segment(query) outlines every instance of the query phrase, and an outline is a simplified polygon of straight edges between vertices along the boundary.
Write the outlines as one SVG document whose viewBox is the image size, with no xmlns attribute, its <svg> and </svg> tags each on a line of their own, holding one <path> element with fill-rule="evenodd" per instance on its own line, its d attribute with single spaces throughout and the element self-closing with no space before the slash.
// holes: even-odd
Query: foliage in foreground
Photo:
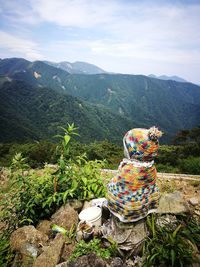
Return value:
<svg viewBox="0 0 200 267">
<path fill-rule="evenodd" d="M 105 196 L 106 191 L 100 174 L 100 170 L 104 164 L 102 161 L 88 161 L 85 155 L 76 157 L 75 161 L 66 158 L 69 152 L 69 144 L 72 134 L 74 134 L 74 129 L 68 128 L 68 132 L 65 133 L 61 149 L 61 155 L 58 161 L 57 169 L 53 171 L 48 166 L 38 173 L 37 171 L 29 170 L 24 158 L 18 153 L 14 158 L 12 164 L 12 173 L 10 179 L 10 189 L 4 196 L 1 205 L 3 208 L 1 212 L 6 222 L 11 228 L 28 223 L 36 224 L 41 219 L 48 217 L 58 208 L 72 198 L 82 200 Z"/>
<path fill-rule="evenodd" d="M 64 129 L 64 135 L 62 143 L 58 149 L 60 150 L 60 157 L 56 169 L 53 170 L 47 166 L 42 171 L 31 170 L 26 162 L 26 160 L 21 153 L 16 154 L 12 162 L 11 169 L 11 173 L 8 186 L 6 192 L 1 192 L 0 197 L 0 204 L 1 208 L 0 213 L 0 222 L 6 224 L 6 240 L 0 240 L 0 258 L 5 259 L 9 254 L 9 248 L 7 245 L 9 239 L 9 235 L 18 227 L 29 224 L 33 224 L 36 225 L 41 219 L 48 218 L 61 206 L 71 199 L 87 200 L 92 198 L 105 196 L 106 191 L 105 186 L 101 177 L 100 170 L 104 166 L 104 162 L 96 160 L 94 161 L 89 161 L 85 155 L 77 157 L 73 160 L 68 157 L 70 148 L 70 141 L 72 136 L 76 134 L 76 129 L 73 124 Z"/>
<path fill-rule="evenodd" d="M 76 245 L 75 249 L 72 254 L 70 258 L 70 261 L 72 261 L 81 256 L 91 254 L 89 253 L 94 253 L 98 256 L 104 259 L 108 259 L 112 256 L 114 252 L 116 252 L 112 245 L 110 246 L 112 247 L 106 248 L 102 247 L 101 240 L 96 238 L 95 238 L 89 242 L 84 242 L 86 241 L 82 240 Z"/>
<path fill-rule="evenodd" d="M 177 134 L 175 141 L 175 145 L 160 145 L 158 157 L 155 159 L 157 170 L 160 172 L 185 173 L 192 174 L 200 174 L 200 138 L 199 140 L 200 132 L 200 127 L 197 127 L 189 131 L 182 131 Z M 56 164 L 61 155 L 61 150 L 56 150 L 56 144 L 48 141 L 41 141 L 36 143 L 18 144 L 0 144 L 0 166 L 7 166 L 10 164 L 11 160 L 16 153 L 22 152 L 23 156 L 27 158 L 27 163 L 33 168 L 43 167 L 46 162 L 53 164 Z M 76 157 L 85 153 L 88 160 L 102 160 L 107 159 L 106 168 L 113 169 L 117 169 L 119 164 L 123 157 L 123 147 L 115 144 L 113 144 L 106 140 L 99 142 L 95 142 L 88 144 L 84 144 L 72 141 L 70 145 L 69 155 L 66 155 L 66 159 L 76 159 Z"/>
<path fill-rule="evenodd" d="M 166 227 L 160 226 L 156 224 L 155 215 L 147 216 L 147 223 L 149 228 L 150 234 L 145 244 L 144 249 L 144 267 L 159 266 L 164 266 L 187 267 L 191 266 L 193 262 L 198 262 L 198 261 L 194 253 L 198 251 L 197 245 L 198 247 L 200 243 L 200 227 L 198 221 L 192 217 L 188 217 L 182 216 L 177 220 L 177 224 L 174 229 L 173 225 Z"/>
</svg>

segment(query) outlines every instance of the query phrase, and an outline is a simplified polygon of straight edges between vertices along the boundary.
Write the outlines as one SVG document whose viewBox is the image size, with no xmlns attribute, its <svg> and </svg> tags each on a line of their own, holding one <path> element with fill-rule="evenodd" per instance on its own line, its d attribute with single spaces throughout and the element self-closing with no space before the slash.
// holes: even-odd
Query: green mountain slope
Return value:
<svg viewBox="0 0 200 267">
<path fill-rule="evenodd" d="M 72 63 L 65 61 L 63 61 L 58 63 L 47 61 L 45 61 L 43 62 L 49 65 L 54 66 L 54 67 L 62 69 L 70 73 L 71 74 L 92 74 L 107 73 L 104 70 L 92 64 L 91 64 L 84 62 L 76 62 Z"/>
<path fill-rule="evenodd" d="M 157 76 L 153 74 L 149 74 L 151 75 L 148 75 L 148 77 L 155 78 L 163 80 L 171 80 L 179 82 L 188 82 L 188 81 L 180 77 L 176 76 L 169 76 L 165 75 Z"/>
<path fill-rule="evenodd" d="M 14 58 L 10 58 L 12 59 L 5 59 L 1 61 L 0 62 L 0 75 L 8 77 L 14 80 L 19 80 L 24 81 L 34 86 L 45 87 L 49 87 L 57 90 L 58 91 L 63 91 L 66 89 L 64 85 L 66 78 L 69 74 L 69 73 L 61 69 L 48 65 L 41 61 L 38 61 L 32 62 L 22 59 Z"/>
<path fill-rule="evenodd" d="M 0 142 L 5 142 L 31 140 L 50 139 L 58 132 L 58 126 L 66 126 L 68 122 L 70 123 L 74 122 L 79 128 L 80 136 L 80 140 L 84 142 L 88 142 L 96 140 L 102 140 L 106 138 L 115 142 L 120 142 L 124 133 L 133 125 L 136 127 L 139 126 L 133 122 L 123 118 L 122 116 L 111 113 L 107 108 L 100 108 L 68 95 L 56 92 L 52 89 L 46 88 L 33 87 L 21 81 L 13 81 L 11 82 L 5 82 L 0 85 L 0 127 L 1 131 L 0 138 Z"/>
<path fill-rule="evenodd" d="M 181 129 L 188 129 L 194 127 L 200 123 L 200 86 L 195 85 L 190 83 L 178 82 L 170 80 L 162 80 L 140 75 L 104 74 L 87 75 L 85 74 L 71 74 L 61 69 L 44 63 L 40 61 L 30 62 L 23 59 L 18 59 L 6 59 L 0 61 L 0 75 L 5 75 L 4 80 L 20 80 L 40 89 L 45 87 L 54 89 L 56 93 L 73 96 L 88 103 L 98 106 L 98 110 L 103 110 L 106 108 L 107 113 L 126 118 L 125 121 L 135 121 L 130 127 L 134 128 L 136 123 L 139 127 L 148 127 L 155 125 L 162 129 L 166 133 L 162 139 L 165 142 L 169 142 L 172 137 Z M 105 123 L 109 122 L 109 124 L 116 123 L 105 116 Z M 46 93 L 48 97 L 49 93 L 47 89 Z M 122 126 L 119 122 L 119 128 Z"/>
<path fill-rule="evenodd" d="M 99 75 L 69 75 L 67 78 L 67 82 L 66 86 L 70 94 L 92 103 L 104 105 L 119 114 L 126 116 L 148 126 L 156 125 L 162 128 L 167 133 L 169 137 L 174 135 L 179 129 L 190 128 L 200 123 L 200 87 L 190 83 L 181 83 L 173 81 L 164 81 L 140 75 L 120 75 L 103 74 Z"/>
</svg>

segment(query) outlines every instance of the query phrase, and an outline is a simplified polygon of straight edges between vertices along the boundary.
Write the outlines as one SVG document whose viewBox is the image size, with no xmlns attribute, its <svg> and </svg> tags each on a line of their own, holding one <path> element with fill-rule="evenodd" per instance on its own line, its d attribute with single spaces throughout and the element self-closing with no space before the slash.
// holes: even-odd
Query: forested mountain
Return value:
<svg viewBox="0 0 200 267">
<path fill-rule="evenodd" d="M 169 76 L 165 75 L 157 76 L 153 74 L 149 74 L 151 75 L 148 75 L 148 77 L 155 78 L 163 80 L 171 80 L 179 82 L 188 82 L 186 80 L 180 77 L 176 76 Z"/>
<path fill-rule="evenodd" d="M 86 138 L 109 139 L 118 139 L 116 136 L 122 134 L 123 130 L 135 127 L 148 127 L 155 125 L 162 129 L 165 133 L 163 140 L 168 142 L 180 129 L 188 129 L 194 127 L 200 123 L 200 87 L 190 83 L 182 83 L 170 80 L 162 80 L 140 75 L 110 74 L 106 73 L 89 75 L 83 74 L 70 74 L 62 69 L 51 66 L 41 61 L 30 62 L 26 60 L 14 58 L 12 59 L 5 59 L 0 61 L 0 74 L 2 77 L 0 81 L 1 86 L 0 95 L 4 94 L 4 99 L 0 105 L 4 108 L 0 115 L 4 117 L 5 126 L 9 123 L 7 118 L 12 119 L 12 115 L 8 116 L 10 114 L 8 104 L 12 100 L 12 104 L 16 109 L 14 116 L 20 115 L 18 122 L 22 120 L 24 115 L 20 113 L 18 106 L 23 104 L 24 98 L 23 91 L 25 86 L 26 91 L 34 92 L 34 95 L 29 95 L 31 99 L 29 105 L 30 113 L 36 109 L 38 113 L 31 118 L 33 126 L 29 124 L 25 127 L 32 132 L 39 132 L 41 122 L 35 122 L 37 118 L 47 115 L 41 108 L 39 101 L 40 93 L 42 93 L 43 104 L 47 106 L 49 114 L 55 117 L 54 122 L 59 121 L 54 125 L 48 126 L 49 121 L 49 117 L 46 118 L 44 131 L 45 135 L 49 136 L 56 130 L 51 130 L 62 122 L 58 119 L 60 111 L 59 107 L 62 107 L 61 117 L 68 114 L 62 125 L 69 120 L 69 122 L 78 122 L 78 126 L 82 128 L 84 133 L 87 131 Z M 73 102 L 79 101 L 85 108 L 81 117 L 75 111 L 79 112 L 81 108 L 75 104 L 70 111 L 69 101 Z M 19 99 L 17 103 L 14 96 L 17 87 Z M 10 94 L 5 95 L 5 86 L 10 88 L 9 90 Z M 37 124 L 37 130 L 32 129 L 35 124 Z M 18 84 L 15 80 L 26 82 Z M 92 130 L 97 134 L 91 136 Z M 5 136 L 0 140 L 4 141 Z M 104 120 L 99 120 L 98 116 Z"/>
<path fill-rule="evenodd" d="M 48 65 L 41 61 L 38 61 L 32 62 L 22 59 L 15 58 L 11 58 L 9 59 L 5 59 L 1 61 L 0 62 L 0 75 L 8 77 L 14 80 L 21 80 L 26 82 L 34 86 L 44 87 L 48 87 L 56 89 L 58 91 L 62 91 L 66 89 L 64 85 L 66 78 L 69 74 L 69 73 L 61 69 Z"/>
<path fill-rule="evenodd" d="M 33 87 L 22 81 L 8 81 L 0 84 L 0 142 L 23 141 L 28 140 L 53 139 L 53 137 L 58 131 L 60 126 L 66 127 L 67 123 L 75 122 L 75 125 L 79 127 L 80 141 L 87 142 L 98 140 L 108 139 L 114 142 L 121 141 L 123 134 L 133 125 L 137 127 L 138 125 L 131 121 L 111 112 L 107 109 L 98 107 L 80 100 L 72 96 L 66 94 L 64 95 L 49 88 Z"/>
<path fill-rule="evenodd" d="M 161 127 L 168 136 L 173 136 L 179 129 L 190 128 L 196 125 L 200 122 L 200 87 L 190 83 L 180 83 L 173 81 L 167 81 L 150 78 L 139 75 L 120 75 L 103 74 L 99 75 L 94 75 L 90 76 L 80 75 L 79 76 L 73 75 L 68 76 L 66 86 L 69 93 L 84 100 L 97 104 L 100 104 L 108 107 L 117 113 L 133 119 L 139 123 L 144 123 L 147 127 L 154 125 Z"/>
<path fill-rule="evenodd" d="M 70 73 L 71 74 L 94 74 L 107 73 L 104 70 L 92 64 L 91 64 L 84 62 L 76 62 L 72 63 L 65 61 L 57 63 L 48 61 L 45 61 L 43 62 L 49 65 L 54 66 L 54 67 L 62 69 Z"/>
</svg>

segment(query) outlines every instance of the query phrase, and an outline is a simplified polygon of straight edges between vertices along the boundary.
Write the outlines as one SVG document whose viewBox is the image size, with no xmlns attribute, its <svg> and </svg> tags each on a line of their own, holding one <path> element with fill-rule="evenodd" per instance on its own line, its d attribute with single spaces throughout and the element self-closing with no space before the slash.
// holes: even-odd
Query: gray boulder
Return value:
<svg viewBox="0 0 200 267">
<path fill-rule="evenodd" d="M 42 233 L 36 229 L 35 228 L 34 226 L 28 225 L 30 226 L 25 226 L 17 229 L 17 230 L 12 233 L 10 240 L 10 245 L 12 250 L 21 252 L 20 251 L 23 244 L 27 243 L 35 245 L 37 247 L 39 247 L 43 245 L 47 242 L 48 238 L 48 236 Z"/>
<path fill-rule="evenodd" d="M 55 238 L 45 250 L 35 261 L 33 265 L 33 267 L 55 267 L 57 263 L 59 263 L 62 251 L 63 245 L 64 247 L 65 238 L 63 235 L 59 234 L 57 234 L 57 235 Z"/>
<path fill-rule="evenodd" d="M 51 220 L 52 224 L 55 224 L 64 228 L 69 231 L 72 226 L 73 225 L 77 226 L 78 222 L 78 213 L 69 205 L 64 205 L 66 206 L 62 206 L 56 213 L 52 215 Z"/>
<path fill-rule="evenodd" d="M 50 234 L 51 230 L 51 222 L 47 220 L 43 220 L 37 225 L 36 229 L 42 233 L 48 235 Z"/>
<path fill-rule="evenodd" d="M 180 192 L 176 192 L 172 193 L 169 193 L 161 196 L 159 203 L 158 210 L 157 208 L 157 213 L 163 214 L 168 213 L 174 214 L 185 213 L 189 211 L 189 206 L 186 200 L 185 200 Z"/>
<path fill-rule="evenodd" d="M 82 256 L 76 259 L 75 261 L 68 263 L 67 267 L 106 267 L 107 265 L 106 261 L 105 261 L 101 258 L 97 257 L 95 253 L 90 253 L 92 254 Z M 66 266 L 61 266 L 64 267 Z"/>
<path fill-rule="evenodd" d="M 17 252 L 15 256 L 14 260 L 12 264 L 12 267 L 23 267 L 21 266 L 28 267 L 32 267 L 33 263 L 38 255 L 40 254 L 39 250 L 35 245 L 27 243 L 23 243 L 20 248 L 20 252 Z"/>
<path fill-rule="evenodd" d="M 198 199 L 199 198 L 193 197 L 191 199 L 190 197 L 189 203 L 194 206 L 198 205 L 199 202 Z"/>
</svg>

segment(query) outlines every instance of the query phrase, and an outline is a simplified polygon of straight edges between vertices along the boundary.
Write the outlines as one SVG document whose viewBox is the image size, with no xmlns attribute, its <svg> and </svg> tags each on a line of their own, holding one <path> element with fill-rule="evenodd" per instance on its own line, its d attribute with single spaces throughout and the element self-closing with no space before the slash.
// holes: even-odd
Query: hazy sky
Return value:
<svg viewBox="0 0 200 267">
<path fill-rule="evenodd" d="M 0 58 L 11 57 L 22 57 L 31 60 L 67 61 L 71 62 L 78 61 L 85 61 L 96 65 L 108 71 L 115 72 L 136 74 L 177 75 L 190 81 L 200 84 L 200 1 L 154 0 L 72 0 L 0 0 Z"/>
</svg>

